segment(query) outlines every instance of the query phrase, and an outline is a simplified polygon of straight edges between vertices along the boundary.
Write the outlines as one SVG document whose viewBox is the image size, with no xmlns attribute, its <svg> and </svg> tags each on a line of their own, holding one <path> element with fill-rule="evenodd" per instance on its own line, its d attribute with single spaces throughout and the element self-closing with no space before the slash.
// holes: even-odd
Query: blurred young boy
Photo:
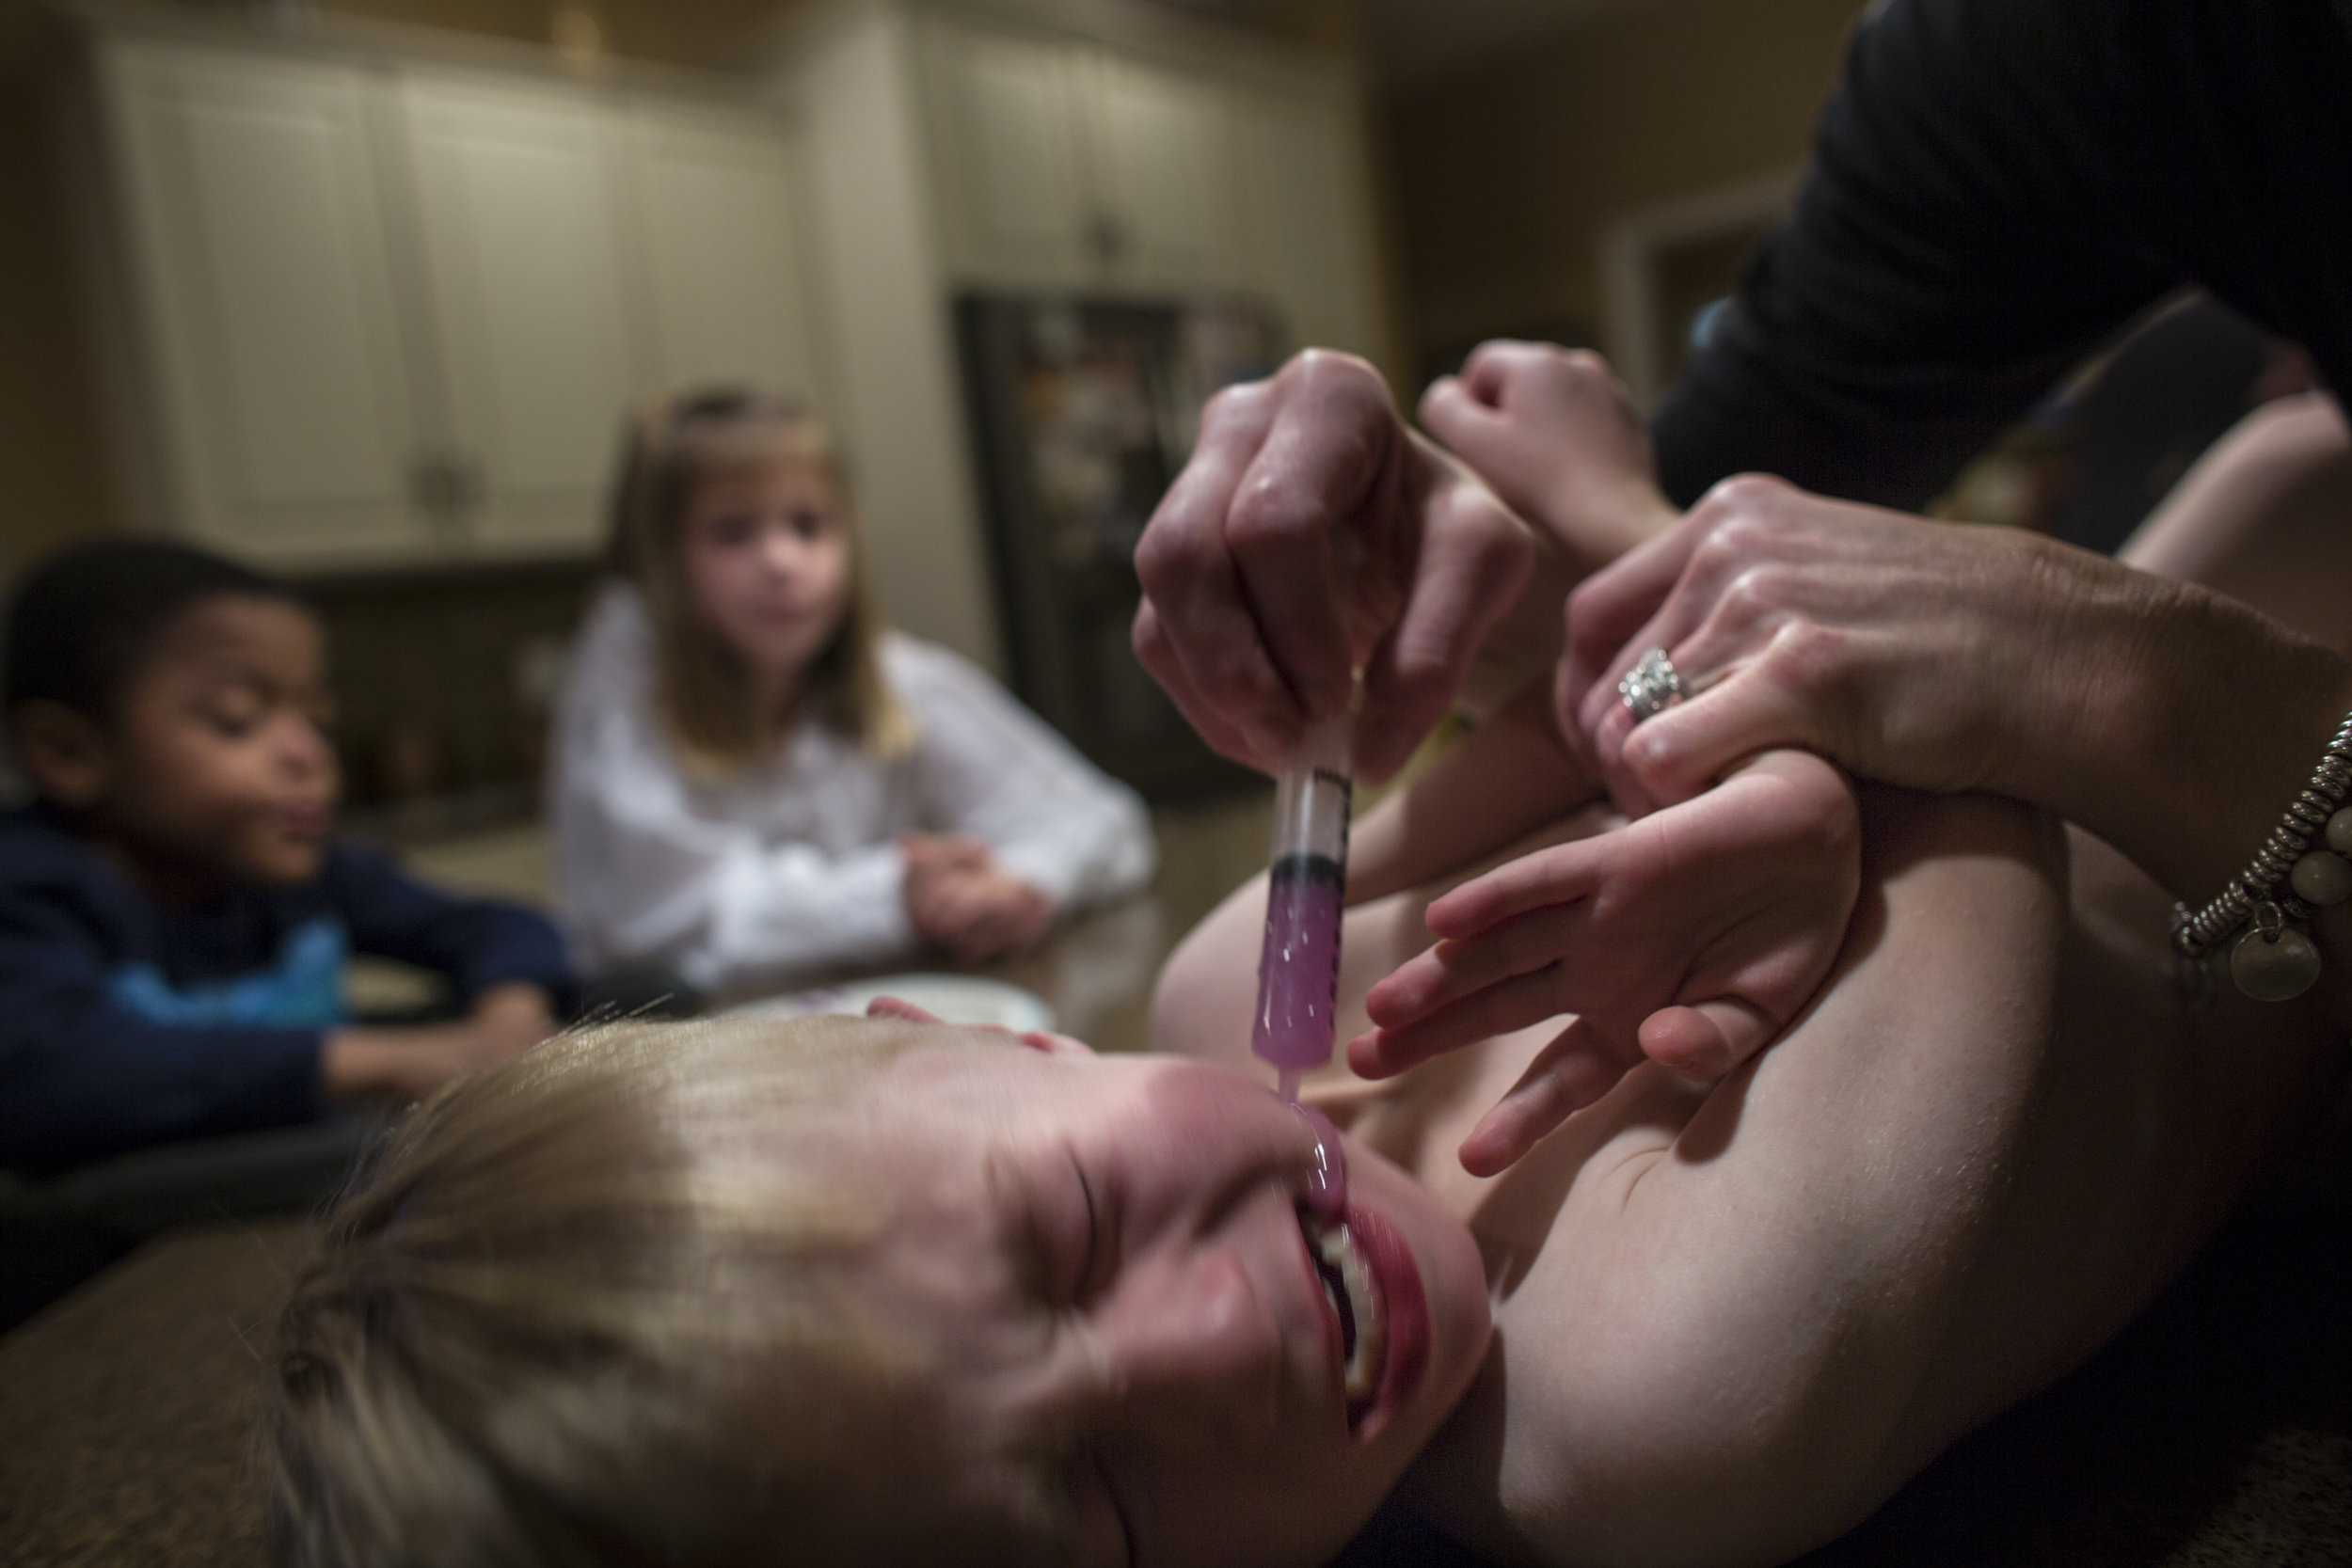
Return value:
<svg viewBox="0 0 2352 1568">
<path fill-rule="evenodd" d="M 415 1098 L 462 1071 L 508 1058 L 549 1034 L 572 983 L 559 937 L 544 917 L 517 906 L 450 896 L 414 882 L 383 858 L 329 838 L 339 770 L 322 729 L 329 707 L 320 624 L 283 584 L 216 557 L 161 542 L 111 542 L 74 549 L 40 566 L 22 585 L 8 618 L 5 691 L 8 733 L 39 799 L 0 817 L 0 1168 L 36 1177 L 148 1145 L 302 1122 L 355 1098 Z M 396 1028 L 351 1025 L 341 999 L 344 962 L 354 952 L 386 956 L 447 975 L 462 1016 L 449 1023 Z"/>
</svg>

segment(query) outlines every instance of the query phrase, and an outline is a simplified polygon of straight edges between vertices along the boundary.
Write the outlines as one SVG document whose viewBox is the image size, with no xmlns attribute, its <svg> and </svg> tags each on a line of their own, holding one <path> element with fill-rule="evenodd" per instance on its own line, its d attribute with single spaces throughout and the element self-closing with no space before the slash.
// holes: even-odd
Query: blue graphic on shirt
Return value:
<svg viewBox="0 0 2352 1568">
<path fill-rule="evenodd" d="M 152 963 L 123 965 L 109 976 L 108 990 L 114 1003 L 151 1022 L 180 1026 L 230 1025 L 319 1027 L 346 1022 L 342 982 L 351 950 L 342 922 L 323 914 L 301 924 L 289 934 L 273 967 L 228 979 L 173 988 Z"/>
</svg>

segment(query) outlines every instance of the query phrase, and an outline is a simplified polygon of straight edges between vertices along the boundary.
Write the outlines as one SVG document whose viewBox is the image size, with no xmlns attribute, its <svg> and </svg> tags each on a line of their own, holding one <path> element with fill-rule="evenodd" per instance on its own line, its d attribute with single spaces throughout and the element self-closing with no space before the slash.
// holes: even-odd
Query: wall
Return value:
<svg viewBox="0 0 2352 1568">
<path fill-rule="evenodd" d="M 0 584 L 10 580 L 24 562 L 92 525 L 103 500 L 103 470 L 87 363 L 78 334 L 68 250 L 39 83 L 48 28 L 35 0 L 0 0 Z"/>
<path fill-rule="evenodd" d="M 1408 335 L 1423 363 L 1492 334 L 1546 330 L 1592 339 L 1601 317 L 1595 253 L 1602 230 L 1629 211 L 1801 164 L 1819 105 L 1836 80 L 1857 0 L 1667 0 L 1514 52 L 1506 60 L 1400 91 L 1383 104 L 1381 122 L 1402 245 Z"/>
</svg>

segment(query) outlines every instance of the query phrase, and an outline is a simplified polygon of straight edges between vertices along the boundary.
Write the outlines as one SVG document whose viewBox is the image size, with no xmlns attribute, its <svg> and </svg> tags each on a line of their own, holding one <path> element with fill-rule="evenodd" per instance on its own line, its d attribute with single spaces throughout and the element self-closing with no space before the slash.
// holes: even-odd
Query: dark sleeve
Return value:
<svg viewBox="0 0 2352 1568">
<path fill-rule="evenodd" d="M 455 896 L 413 879 L 383 854 L 339 843 L 331 847 L 325 876 L 327 895 L 347 927 L 356 952 L 396 959 L 449 977 L 460 1006 L 490 986 L 516 981 L 536 984 L 552 995 L 559 1012 L 569 1010 L 575 999 L 575 980 L 560 936 L 547 917 L 523 906 L 494 899 Z"/>
<path fill-rule="evenodd" d="M 1682 505 L 1729 473 L 1768 470 L 1819 492 L 1915 508 L 2083 354 L 2183 280 L 2181 265 L 2145 239 L 2145 212 L 2165 174 L 2130 162 L 2164 83 L 2151 80 L 2150 33 L 2179 0 L 1890 0 L 1855 31 L 1842 81 L 1819 123 L 1814 158 L 1789 216 L 1758 251 L 1690 372 L 1659 411 L 1655 428 L 1664 487 Z"/>
<path fill-rule="evenodd" d="M 320 1056 L 322 1031 L 303 1028 L 156 1024 L 113 1004 L 106 992 L 103 957 L 68 912 L 36 899 L 0 898 L 0 1166 L 36 1176 L 155 1143 L 303 1122 L 321 1115 Z"/>
</svg>

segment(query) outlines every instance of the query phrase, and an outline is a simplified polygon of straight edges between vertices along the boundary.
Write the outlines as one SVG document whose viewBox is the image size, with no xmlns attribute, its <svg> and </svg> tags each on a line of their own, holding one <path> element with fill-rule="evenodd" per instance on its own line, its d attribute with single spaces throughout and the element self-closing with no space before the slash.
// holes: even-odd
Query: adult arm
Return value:
<svg viewBox="0 0 2352 1568">
<path fill-rule="evenodd" d="M 1777 744 L 1817 751 L 1861 776 L 1935 791 L 1987 790 L 2031 802 L 2099 833 L 2183 898 L 2208 897 L 2254 853 L 2352 704 L 2352 662 L 2240 603 L 2019 531 L 1946 524 L 1810 496 L 1775 481 L 1747 478 L 1719 487 L 1672 531 L 1581 585 L 1570 598 L 1571 653 L 1563 696 L 1614 789 L 1642 801 L 1689 799 L 1736 759 Z M 1661 646 L 1698 694 L 1635 726 L 1613 686 L 1641 651 Z"/>
<path fill-rule="evenodd" d="M 1944 487 L 1960 467 L 2098 341 L 2187 277 L 2187 255 L 2154 229 L 2165 200 L 2157 183 L 2188 178 L 2153 140 L 2179 68 L 2162 46 L 2181 24 L 2171 0 L 2092 0 L 2056 7 L 2034 0 L 1890 0 L 1855 29 L 1842 81 L 1820 116 L 1814 155 L 1790 214 L 1750 262 L 1735 298 L 1655 422 L 1662 485 L 1683 506 L 1731 473 L 1768 471 L 1819 492 L 1915 510 Z"/>
</svg>

